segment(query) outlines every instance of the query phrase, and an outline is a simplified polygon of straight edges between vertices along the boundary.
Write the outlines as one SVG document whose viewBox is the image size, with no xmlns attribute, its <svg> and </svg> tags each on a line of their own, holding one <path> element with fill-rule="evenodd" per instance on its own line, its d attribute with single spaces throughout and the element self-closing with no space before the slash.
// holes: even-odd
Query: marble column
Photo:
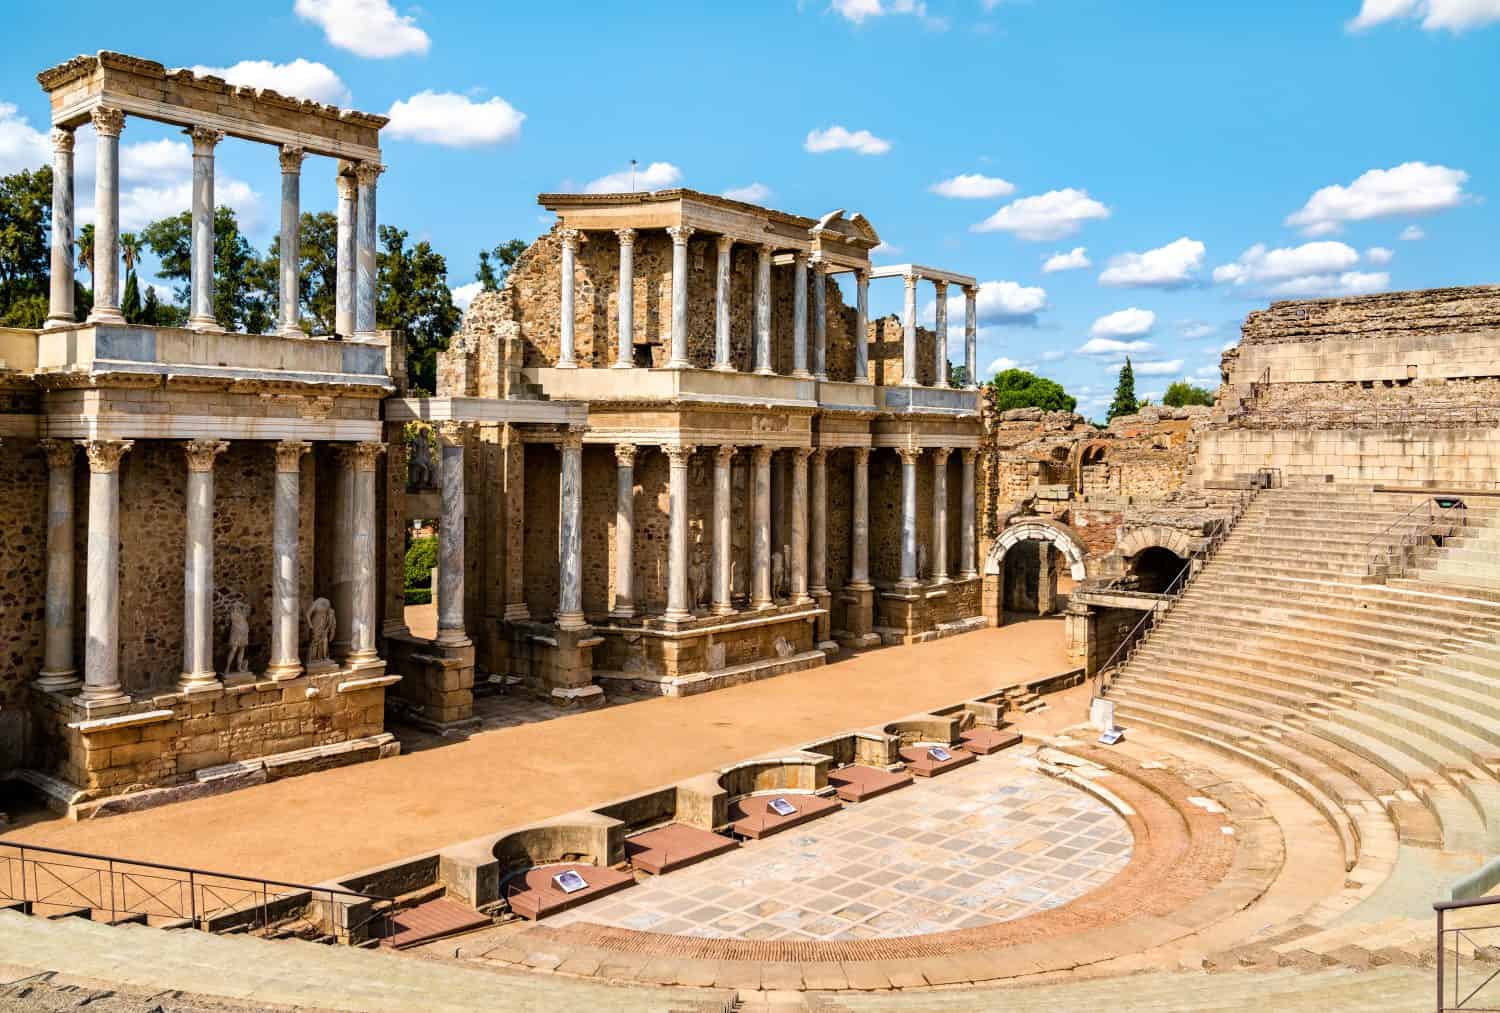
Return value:
<svg viewBox="0 0 1500 1013">
<path fill-rule="evenodd" d="M 856 447 L 853 451 L 853 473 L 852 477 L 850 587 L 859 590 L 870 589 L 868 556 L 869 552 L 869 459 L 871 451 L 866 447 Z"/>
<path fill-rule="evenodd" d="M 281 177 L 281 223 L 279 256 L 280 262 L 279 296 L 280 300 L 280 334 L 290 337 L 304 337 L 300 322 L 300 178 L 303 149 L 295 145 L 282 145 L 279 154 Z"/>
<path fill-rule="evenodd" d="M 917 385 L 917 346 L 916 295 L 918 276 L 912 272 L 904 275 L 905 286 L 903 316 L 903 368 L 901 385 L 912 386 Z"/>
<path fill-rule="evenodd" d="M 338 194 L 337 211 L 335 334 L 344 339 L 351 339 L 355 332 L 355 303 L 357 247 L 357 185 L 351 163 L 341 162 L 336 181 Z"/>
<path fill-rule="evenodd" d="M 921 449 L 904 447 L 896 450 L 902 461 L 902 510 L 900 584 L 914 587 L 918 582 L 917 523 L 917 467 L 921 457 Z"/>
<path fill-rule="evenodd" d="M 555 364 L 556 368 L 572 369 L 577 367 L 575 352 L 575 262 L 582 235 L 581 230 L 566 228 L 560 231 L 561 245 L 559 335 L 559 353 Z"/>
<path fill-rule="evenodd" d="M 44 440 L 40 442 L 48 459 L 47 530 L 47 571 L 43 668 L 35 682 L 37 688 L 46 691 L 74 690 L 80 683 L 74 663 L 74 464 L 76 449 L 73 443 L 63 440 Z"/>
<path fill-rule="evenodd" d="M 88 458 L 90 470 L 88 514 L 86 586 L 84 684 L 80 699 L 87 704 L 98 706 L 128 702 L 119 678 L 119 471 L 121 458 L 134 445 L 132 440 L 80 440 Z"/>
<path fill-rule="evenodd" d="M 816 597 L 827 594 L 827 487 L 826 450 L 814 449 L 811 456 L 810 497 L 810 517 L 809 572 L 810 594 Z"/>
<path fill-rule="evenodd" d="M 1057 591 L 1055 552 L 1052 543 L 1044 541 L 1038 543 L 1039 570 L 1038 574 L 1037 613 L 1040 617 L 1050 615 L 1055 610 Z"/>
<path fill-rule="evenodd" d="M 216 672 L 213 649 L 214 614 L 214 466 L 216 458 L 228 449 L 228 442 L 209 439 L 197 439 L 184 444 L 187 467 L 186 510 L 186 534 L 184 560 L 183 668 L 178 683 L 178 691 L 189 692 L 221 688 Z"/>
<path fill-rule="evenodd" d="M 966 389 L 977 389 L 979 384 L 977 373 L 977 288 L 965 287 L 965 360 L 967 375 Z"/>
<path fill-rule="evenodd" d="M 933 449 L 933 511 L 931 540 L 932 544 L 932 580 L 936 583 L 946 583 L 948 579 L 948 504 L 947 483 L 948 461 L 952 449 L 943 447 Z"/>
<path fill-rule="evenodd" d="M 789 565 L 791 580 L 791 599 L 794 604 L 805 604 L 812 601 L 808 588 L 808 458 L 812 451 L 808 448 L 795 448 L 792 452 L 792 477 L 789 509 L 790 517 L 791 556 Z"/>
<path fill-rule="evenodd" d="M 959 565 L 961 579 L 972 579 L 977 576 L 975 486 L 975 469 L 977 454 L 976 449 L 961 449 L 960 454 L 962 466 Z"/>
<path fill-rule="evenodd" d="M 669 574 L 667 607 L 664 618 L 670 621 L 680 621 L 692 618 L 689 575 L 688 466 L 695 448 L 689 444 L 663 447 L 669 458 Z"/>
<path fill-rule="evenodd" d="M 825 382 L 828 378 L 826 366 L 827 316 L 827 275 L 821 258 L 813 260 L 812 267 L 813 298 L 812 303 L 813 322 L 812 343 L 812 369 L 815 379 Z"/>
<path fill-rule="evenodd" d="M 935 314 L 934 387 L 945 388 L 949 386 L 948 376 L 949 368 L 948 345 L 948 284 L 944 281 L 935 281 L 934 285 L 936 297 Z"/>
<path fill-rule="evenodd" d="M 458 422 L 443 422 L 436 427 L 441 445 L 441 514 L 439 525 L 438 606 L 436 645 L 448 647 L 464 647 L 469 645 L 465 622 L 465 447 L 466 425 Z"/>
<path fill-rule="evenodd" d="M 98 106 L 90 113 L 96 136 L 95 208 L 94 254 L 92 266 L 93 306 L 88 318 L 90 323 L 124 323 L 119 307 L 119 138 L 124 126 L 125 113 L 117 108 Z"/>
<path fill-rule="evenodd" d="M 614 618 L 627 619 L 635 616 L 633 546 L 635 480 L 634 469 L 638 448 L 632 444 L 616 444 L 615 451 L 617 466 L 617 491 L 615 545 L 615 589 L 614 604 L 609 615 Z"/>
<path fill-rule="evenodd" d="M 771 515 L 771 481 L 770 468 L 773 449 L 768 446 L 755 446 L 752 452 L 753 469 L 752 482 L 753 491 L 752 552 L 752 590 L 750 606 L 755 609 L 768 609 L 774 606 L 771 584 L 771 541 L 770 537 Z"/>
<path fill-rule="evenodd" d="M 376 305 L 378 289 L 377 179 L 385 170 L 385 166 L 371 162 L 360 162 L 355 165 L 354 171 L 358 186 L 357 207 L 355 274 L 355 341 L 375 341 L 377 324 Z"/>
<path fill-rule="evenodd" d="M 623 369 L 634 368 L 634 342 L 633 334 L 634 312 L 634 246 L 638 231 L 630 228 L 622 228 L 615 231 L 619 245 L 619 263 L 617 309 L 617 352 L 614 367 Z M 571 331 L 571 318 L 568 326 Z"/>
<path fill-rule="evenodd" d="M 351 668 L 371 665 L 379 662 L 375 639 L 378 620 L 377 603 L 377 550 L 375 533 L 377 524 L 376 475 L 377 458 L 385 449 L 385 443 L 361 442 L 351 447 L 352 457 L 353 524 L 349 558 L 352 576 L 352 611 L 351 638 L 348 662 Z"/>
<path fill-rule="evenodd" d="M 569 430 L 561 440 L 561 472 L 559 486 L 559 603 L 557 623 L 560 630 L 579 630 L 587 626 L 582 606 L 581 561 L 582 430 Z"/>
<path fill-rule="evenodd" d="M 854 382 L 868 384 L 872 382 L 869 376 L 868 359 L 869 344 L 868 325 L 868 295 L 869 271 L 864 269 L 855 269 L 856 292 L 856 311 L 855 334 L 853 339 L 854 361 Z"/>
<path fill-rule="evenodd" d="M 688 241 L 695 230 L 689 226 L 677 226 L 666 229 L 673 243 L 672 276 L 671 347 L 667 368 L 678 369 L 687 368 L 691 365 L 688 354 Z"/>
<path fill-rule="evenodd" d="M 221 131 L 205 127 L 191 127 L 185 131 L 192 140 L 191 241 L 190 254 L 190 314 L 186 325 L 191 329 L 203 331 L 220 329 L 214 309 L 215 213 L 215 147 L 226 135 Z"/>
<path fill-rule="evenodd" d="M 50 284 L 49 311 L 45 327 L 50 328 L 72 326 L 75 322 L 74 239 L 74 158 L 75 134 L 72 128 L 53 128 L 51 135 L 53 151 L 52 226 L 50 257 Z"/>
<path fill-rule="evenodd" d="M 715 449 L 715 461 L 713 507 L 713 537 L 712 612 L 718 616 L 734 612 L 732 601 L 732 467 L 737 448 L 731 445 L 721 445 Z"/>
<path fill-rule="evenodd" d="M 284 440 L 274 444 L 275 476 L 273 507 L 273 556 L 271 610 L 271 651 L 266 676 L 275 682 L 297 678 L 303 671 L 299 650 L 301 613 L 300 592 L 300 537 L 301 533 L 300 494 L 301 458 L 311 450 L 311 444 L 298 440 Z"/>
<path fill-rule="evenodd" d="M 721 235 L 717 242 L 716 298 L 715 303 L 715 354 L 714 369 L 722 371 L 733 371 L 731 333 L 731 290 L 732 284 L 731 261 L 734 239 L 728 235 Z"/>
<path fill-rule="evenodd" d="M 793 292 L 794 297 L 793 316 L 793 365 L 792 376 L 799 378 L 809 378 L 811 374 L 808 369 L 808 254 L 799 251 L 794 253 Z"/>
<path fill-rule="evenodd" d="M 756 362 L 755 373 L 770 376 L 773 372 L 771 321 L 771 270 L 774 248 L 766 243 L 757 247 L 757 270 L 754 289 L 754 341 Z"/>
</svg>

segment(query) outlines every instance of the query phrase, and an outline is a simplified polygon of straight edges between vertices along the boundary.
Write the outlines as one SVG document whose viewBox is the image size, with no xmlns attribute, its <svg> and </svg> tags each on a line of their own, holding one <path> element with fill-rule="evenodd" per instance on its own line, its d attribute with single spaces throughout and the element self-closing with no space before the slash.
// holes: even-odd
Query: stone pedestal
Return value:
<svg viewBox="0 0 1500 1013">
<path fill-rule="evenodd" d="M 475 650 L 472 644 L 449 646 L 417 639 L 405 634 L 387 637 L 388 665 L 402 673 L 402 681 L 395 686 L 390 704 L 412 723 L 440 732 L 456 731 L 478 725 L 473 716 L 473 692 L 475 673 Z"/>
<path fill-rule="evenodd" d="M 844 629 L 835 633 L 836 640 L 845 647 L 860 648 L 880 645 L 880 636 L 874 631 L 876 591 L 872 586 L 860 586 L 848 585 L 839 592 L 843 600 L 845 609 Z"/>
</svg>

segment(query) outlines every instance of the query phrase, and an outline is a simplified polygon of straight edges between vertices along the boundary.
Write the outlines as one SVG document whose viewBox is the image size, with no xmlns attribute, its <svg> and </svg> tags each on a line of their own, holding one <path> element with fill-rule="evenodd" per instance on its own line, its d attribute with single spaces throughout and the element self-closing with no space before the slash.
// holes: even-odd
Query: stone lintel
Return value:
<svg viewBox="0 0 1500 1013">
<path fill-rule="evenodd" d="M 430 398 L 391 398 L 384 402 L 386 421 L 404 422 L 417 420 L 435 422 L 452 421 L 503 424 L 543 424 L 576 426 L 588 424 L 588 405 L 578 401 L 480 398 L 476 397 L 434 397 Z"/>
<path fill-rule="evenodd" d="M 175 719 L 177 715 L 174 710 L 164 709 L 139 713 L 85 720 L 68 723 L 67 727 L 87 735 L 98 732 L 152 724 Z"/>
<path fill-rule="evenodd" d="M 797 620 L 812 621 L 827 614 L 826 610 L 811 605 L 804 607 L 788 607 L 787 611 L 758 611 L 750 610 L 725 617 L 715 617 L 706 625 L 690 625 L 691 620 L 669 629 L 646 626 L 629 626 L 599 623 L 593 627 L 601 633 L 611 635 L 637 635 L 667 639 L 686 639 L 711 635 L 718 635 Z M 745 618 L 734 618 L 743 614 Z M 701 618 L 696 622 L 707 622 Z"/>
<path fill-rule="evenodd" d="M 335 690 L 339 694 L 384 687 L 396 684 L 401 681 L 402 675 L 383 675 L 374 677 L 353 679 L 339 683 Z"/>
</svg>

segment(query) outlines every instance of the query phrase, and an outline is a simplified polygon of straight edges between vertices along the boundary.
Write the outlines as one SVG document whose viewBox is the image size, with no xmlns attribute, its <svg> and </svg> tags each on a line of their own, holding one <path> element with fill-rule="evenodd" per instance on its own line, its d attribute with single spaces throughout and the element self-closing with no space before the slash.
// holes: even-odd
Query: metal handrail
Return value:
<svg viewBox="0 0 1500 1013">
<path fill-rule="evenodd" d="M 1403 574 L 1408 549 L 1435 534 L 1441 517 L 1446 524 L 1449 518 L 1457 517 L 1457 527 L 1467 527 L 1467 509 L 1461 499 L 1448 506 L 1443 506 L 1433 495 L 1418 502 L 1366 543 L 1366 575 L 1374 575 L 1380 567 L 1396 567 Z M 1385 544 L 1390 533 L 1407 526 L 1403 534 L 1381 550 L 1376 550 L 1377 543 Z M 1411 529 L 1410 523 L 1414 515 L 1421 511 L 1426 511 L 1426 524 Z"/>
<path fill-rule="evenodd" d="M 1468 933 L 1479 931 L 1500 929 L 1497 924 L 1445 928 L 1445 914 L 1451 911 L 1500 905 L 1500 897 L 1487 896 L 1462 900 L 1437 901 L 1432 905 L 1436 915 L 1436 1013 L 1455 1013 L 1460 1010 L 1478 1013 L 1497 1008 L 1467 1005 L 1500 975 L 1500 969 L 1492 970 L 1464 994 L 1461 980 L 1459 941 L 1466 939 L 1478 948 Z M 1445 941 L 1448 936 L 1453 937 L 1452 958 L 1452 1003 L 1448 1001 L 1447 976 L 1449 951 Z"/>
</svg>

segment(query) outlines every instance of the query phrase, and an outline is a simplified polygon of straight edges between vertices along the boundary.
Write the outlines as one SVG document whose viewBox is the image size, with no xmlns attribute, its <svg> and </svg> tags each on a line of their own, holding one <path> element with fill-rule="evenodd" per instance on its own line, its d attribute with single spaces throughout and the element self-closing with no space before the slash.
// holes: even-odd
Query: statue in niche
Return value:
<svg viewBox="0 0 1500 1013">
<path fill-rule="evenodd" d="M 792 559 L 789 543 L 782 546 L 782 557 L 784 562 L 783 573 L 778 585 L 777 595 L 782 598 L 790 599 L 792 590 L 791 586 L 792 576 L 790 571 Z"/>
<path fill-rule="evenodd" d="M 693 548 L 689 572 L 690 607 L 694 609 L 708 604 L 709 592 L 708 565 L 703 547 L 700 543 Z"/>
<path fill-rule="evenodd" d="M 229 628 L 229 650 L 225 664 L 225 674 L 249 674 L 247 651 L 249 643 L 249 628 L 248 621 L 250 610 L 249 605 L 242 601 L 232 603 L 229 610 L 230 623 Z"/>
<path fill-rule="evenodd" d="M 433 458 L 431 442 L 426 431 L 419 428 L 413 438 L 409 451 L 407 485 L 409 489 L 417 491 L 436 488 L 436 470 Z"/>
<path fill-rule="evenodd" d="M 306 615 L 309 632 L 307 665 L 312 665 L 330 662 L 329 647 L 336 628 L 336 613 L 328 599 L 319 597 L 309 606 Z"/>
<path fill-rule="evenodd" d="M 771 562 L 771 596 L 774 601 L 783 597 L 783 588 L 785 581 L 785 566 L 783 554 L 778 551 L 772 553 Z"/>
<path fill-rule="evenodd" d="M 923 579 L 929 576 L 927 564 L 927 552 L 925 544 L 919 543 L 917 547 L 917 578 Z"/>
</svg>

